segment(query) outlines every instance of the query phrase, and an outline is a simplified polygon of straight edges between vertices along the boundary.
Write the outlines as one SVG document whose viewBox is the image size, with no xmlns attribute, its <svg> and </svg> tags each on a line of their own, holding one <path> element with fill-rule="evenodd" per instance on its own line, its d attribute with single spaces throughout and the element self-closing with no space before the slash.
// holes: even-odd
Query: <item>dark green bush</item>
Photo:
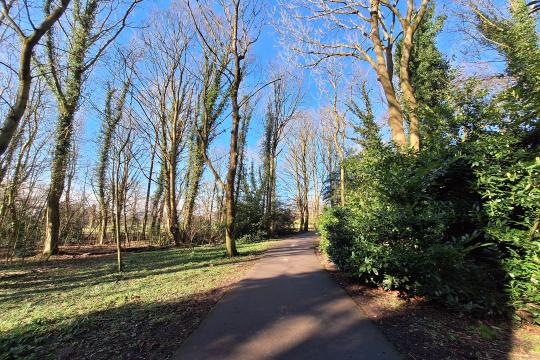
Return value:
<svg viewBox="0 0 540 360">
<path fill-rule="evenodd" d="M 347 167 L 348 181 L 347 208 L 328 208 L 321 218 L 321 247 L 341 269 L 369 284 L 398 290 L 405 296 L 422 296 L 463 311 L 482 313 L 503 313 L 509 304 L 516 309 L 526 309 L 535 316 L 538 302 L 538 241 L 536 232 L 531 233 L 539 207 L 537 165 L 510 159 L 514 172 L 508 173 L 495 167 L 492 171 L 503 176 L 488 176 L 490 155 L 473 143 L 448 148 L 445 152 L 427 152 L 416 155 L 402 153 L 389 146 L 364 151 L 360 156 L 349 159 Z M 527 240 L 529 235 L 534 233 L 534 239 Z"/>
<path fill-rule="evenodd" d="M 477 188 L 483 199 L 483 205 L 488 219 L 484 229 L 487 237 L 496 244 L 501 254 L 501 261 L 506 277 L 506 291 L 510 303 L 514 308 L 528 313 L 530 317 L 540 323 L 540 238 L 539 234 L 540 208 L 540 157 L 534 157 L 535 152 L 523 147 L 515 138 L 501 134 L 492 134 L 478 139 L 475 145 L 477 150 L 473 167 L 477 175 Z"/>
<path fill-rule="evenodd" d="M 354 266 L 351 262 L 351 257 L 354 233 L 348 226 L 350 217 L 347 210 L 337 207 L 333 207 L 326 210 L 321 216 L 319 222 L 321 237 L 320 246 L 321 250 L 328 254 L 337 266 L 342 269 L 348 271 L 353 271 Z"/>
<path fill-rule="evenodd" d="M 434 12 L 432 8 L 427 11 L 425 20 L 417 31 L 409 69 L 421 119 L 422 149 L 416 154 L 403 152 L 379 142 L 366 143 L 367 135 L 378 135 L 361 111 L 358 135 L 364 137 L 362 153 L 348 157 L 346 166 L 347 204 L 345 209 L 328 209 L 321 222 L 322 248 L 344 270 L 370 284 L 399 290 L 406 296 L 420 295 L 466 311 L 493 313 L 511 309 L 522 318 L 540 323 L 540 53 L 537 17 L 532 17 L 525 1 L 513 1 L 507 15 L 478 11 L 475 28 L 505 61 L 504 73 L 510 80 L 507 87 L 499 89 L 489 88 L 473 78 L 457 83 L 447 61 L 437 49 L 435 38 L 442 20 L 433 18 Z"/>
</svg>

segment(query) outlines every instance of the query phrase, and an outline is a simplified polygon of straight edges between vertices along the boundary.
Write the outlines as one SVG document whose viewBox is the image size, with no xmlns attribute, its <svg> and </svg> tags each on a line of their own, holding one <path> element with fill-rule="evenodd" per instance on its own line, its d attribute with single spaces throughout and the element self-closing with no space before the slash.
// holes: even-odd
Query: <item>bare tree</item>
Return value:
<svg viewBox="0 0 540 360">
<path fill-rule="evenodd" d="M 106 180 L 106 176 L 109 164 L 111 146 L 113 137 L 117 126 L 122 118 L 126 96 L 129 89 L 129 80 L 124 83 L 124 87 L 117 99 L 116 104 L 114 104 L 116 90 L 109 85 L 106 100 L 101 129 L 100 140 L 100 148 L 99 159 L 96 170 L 97 184 L 97 195 L 99 207 L 99 217 L 100 221 L 99 230 L 99 244 L 101 245 L 105 243 L 108 221 L 108 205 L 106 189 L 107 187 Z"/>
<path fill-rule="evenodd" d="M 321 147 L 320 128 L 314 124 L 313 125 L 314 133 L 313 138 L 312 151 L 310 151 L 308 163 L 312 186 L 312 215 L 315 228 L 318 228 L 318 220 L 321 213 L 321 193 L 323 181 L 321 158 Z"/>
<path fill-rule="evenodd" d="M 111 190 L 113 202 L 113 219 L 114 235 L 117 253 L 117 271 L 120 272 L 123 270 L 122 252 L 122 234 L 121 229 L 122 225 L 122 216 L 125 212 L 128 187 L 130 163 L 133 159 L 132 155 L 132 128 L 130 123 L 127 123 L 127 127 L 122 129 L 116 135 L 112 151 L 111 178 Z M 127 230 L 124 223 L 124 228 L 127 233 Z"/>
<path fill-rule="evenodd" d="M 39 25 L 35 25 L 30 16 L 29 4 L 25 1 L 20 5 L 25 7 L 25 11 L 18 11 L 18 13 L 24 13 L 28 14 L 28 18 L 24 20 L 30 24 L 33 31 L 28 35 L 22 27 L 22 21 L 19 22 L 10 15 L 10 11 L 15 1 L 0 0 L 2 7 L 2 20 L 7 21 L 10 27 L 16 32 L 19 37 L 21 42 L 19 66 L 17 71 L 18 75 L 18 87 L 15 102 L 10 108 L 0 128 L 0 156 L 5 152 L 16 131 L 19 123 L 25 112 L 28 101 L 33 77 L 31 67 L 32 56 L 35 47 L 43 37 L 59 19 L 68 7 L 70 0 L 61 0 L 58 5 L 51 10 L 53 0 L 46 0 L 45 5 L 49 10 L 44 17 Z"/>
<path fill-rule="evenodd" d="M 143 238 L 146 238 L 149 209 L 150 197 L 151 189 L 153 180 L 153 176 L 157 146 L 155 144 L 151 146 L 151 154 L 150 158 L 149 169 L 145 194 L 145 198 L 143 215 L 142 230 L 142 234 Z"/>
<path fill-rule="evenodd" d="M 299 215 L 299 231 L 308 231 L 310 218 L 309 205 L 309 198 L 311 174 L 309 161 L 313 158 L 311 154 L 315 149 L 313 126 L 310 114 L 303 112 L 298 115 L 293 124 L 288 131 L 288 136 L 286 140 L 288 151 L 286 157 L 288 165 L 288 172 L 293 177 L 295 190 L 296 190 L 295 201 Z"/>
<path fill-rule="evenodd" d="M 47 256 L 54 254 L 58 251 L 60 222 L 60 199 L 64 190 L 67 163 L 73 135 L 73 123 L 76 112 L 79 106 L 84 83 L 88 77 L 88 73 L 110 45 L 120 34 L 127 24 L 127 19 L 141 0 L 133 0 L 128 3 L 125 11 L 119 11 L 117 1 L 94 0 L 78 1 L 73 2 L 72 16 L 71 20 L 59 26 L 66 37 L 67 47 L 64 51 L 67 55 L 66 64 L 61 65 L 62 60 L 60 39 L 51 28 L 46 37 L 45 52 L 46 63 L 39 66 L 57 100 L 59 116 L 57 126 L 54 152 L 51 170 L 51 178 L 49 194 L 47 204 L 44 247 L 43 254 Z M 45 6 L 45 13 L 48 17 L 50 13 L 50 6 Z M 120 14 L 118 18 L 113 15 Z"/>
<path fill-rule="evenodd" d="M 335 131 L 334 123 L 331 110 L 329 110 L 324 108 L 319 110 L 318 116 L 320 121 L 319 125 L 319 129 L 320 149 L 319 147 L 320 157 L 324 171 L 323 179 L 324 179 L 326 189 L 325 196 L 326 200 L 333 206 L 339 204 L 341 200 L 339 195 L 341 188 L 339 178 L 336 174 L 340 173 L 340 160 L 334 139 Z"/>
<path fill-rule="evenodd" d="M 203 154 L 206 162 L 217 181 L 224 190 L 225 196 L 225 238 L 227 253 L 230 257 L 238 254 L 233 233 L 235 220 L 235 200 L 236 192 L 235 183 L 238 164 L 238 144 L 241 121 L 241 106 L 239 95 L 245 73 L 245 57 L 250 53 L 252 46 L 258 39 L 260 31 L 260 4 L 255 0 L 218 0 L 215 5 L 211 2 L 197 2 L 200 18 L 196 18 L 195 12 L 190 11 L 195 21 L 197 31 L 203 43 L 215 57 L 217 53 L 211 44 L 218 44 L 229 51 L 232 61 L 231 68 L 227 70 L 227 77 L 229 84 L 229 95 L 231 110 L 231 131 L 229 149 L 229 157 L 228 168 L 225 181 L 222 180 L 207 154 Z"/>
<path fill-rule="evenodd" d="M 144 37 L 145 53 L 142 67 L 139 71 L 140 76 L 145 76 L 146 86 L 141 91 L 140 103 L 145 107 L 150 114 L 149 118 L 155 130 L 162 167 L 168 234 L 175 244 L 179 245 L 182 240 L 179 223 L 178 206 L 179 194 L 178 190 L 180 157 L 188 144 L 187 135 L 193 119 L 194 113 L 193 103 L 194 85 L 190 71 L 187 66 L 189 48 L 193 35 L 187 20 L 173 10 L 165 12 L 159 12 L 159 19 L 154 22 L 149 31 Z"/>
<path fill-rule="evenodd" d="M 277 159 L 281 150 L 280 146 L 285 134 L 284 133 L 289 123 L 296 116 L 300 103 L 302 94 L 301 89 L 301 81 L 288 72 L 276 73 L 277 80 L 272 85 L 272 91 L 267 106 L 264 135 L 262 147 L 263 163 L 263 198 L 264 220 L 267 232 L 270 236 L 275 233 L 275 221 L 277 174 Z"/>
<path fill-rule="evenodd" d="M 409 124 L 409 146 L 416 150 L 420 150 L 419 121 L 416 112 L 416 100 L 410 80 L 409 66 L 414 34 L 425 13 L 429 0 L 420 0 L 417 7 L 414 0 L 401 1 L 397 0 L 363 0 L 359 1 L 309 0 L 298 0 L 282 4 L 285 8 L 283 16 L 286 33 L 292 36 L 296 42 L 292 47 L 297 51 L 308 56 L 309 66 L 314 66 L 331 57 L 350 57 L 367 63 L 373 68 L 382 87 L 387 101 L 389 116 L 389 125 L 392 132 L 392 140 L 402 148 L 407 147 L 404 122 L 404 113 L 393 85 L 394 69 L 394 46 L 402 35 L 403 49 L 399 63 L 399 75 L 401 90 L 408 108 Z"/>
<path fill-rule="evenodd" d="M 324 127 L 326 131 L 325 136 L 329 136 L 328 140 L 333 141 L 333 148 L 338 158 L 339 174 L 339 197 L 341 206 L 345 206 L 345 183 L 346 179 L 345 174 L 345 162 L 346 152 L 345 145 L 347 126 L 346 109 L 343 109 L 343 105 L 340 100 L 343 96 L 345 77 L 339 63 L 332 59 L 322 66 L 320 90 L 322 94 L 327 94 L 330 101 L 329 106 L 323 110 L 321 120 L 324 124 Z"/>
</svg>

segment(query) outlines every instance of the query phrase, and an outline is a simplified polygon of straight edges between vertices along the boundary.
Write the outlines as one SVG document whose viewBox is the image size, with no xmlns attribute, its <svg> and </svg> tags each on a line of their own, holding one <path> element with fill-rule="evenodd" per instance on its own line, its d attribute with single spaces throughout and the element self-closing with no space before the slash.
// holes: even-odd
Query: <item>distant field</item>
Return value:
<svg viewBox="0 0 540 360">
<path fill-rule="evenodd" d="M 24 264 L 0 265 L 0 359 L 27 358 L 97 358 L 101 359 L 118 358 L 167 358 L 200 322 L 227 288 L 241 276 L 252 261 L 270 246 L 271 242 L 238 245 L 242 256 L 234 259 L 225 257 L 224 247 L 200 247 L 192 249 L 171 249 L 141 252 L 125 253 L 125 272 L 118 274 L 114 272 L 115 264 L 113 255 L 64 258 L 42 263 L 35 261 Z"/>
</svg>

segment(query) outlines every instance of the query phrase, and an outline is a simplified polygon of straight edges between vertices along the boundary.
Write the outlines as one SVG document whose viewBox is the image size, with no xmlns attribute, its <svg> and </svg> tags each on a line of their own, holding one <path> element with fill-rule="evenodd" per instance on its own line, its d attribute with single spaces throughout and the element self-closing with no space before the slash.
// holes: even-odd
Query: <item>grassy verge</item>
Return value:
<svg viewBox="0 0 540 360">
<path fill-rule="evenodd" d="M 165 358 L 171 355 L 233 283 L 240 278 L 251 262 L 259 256 L 272 242 L 240 245 L 241 257 L 232 259 L 225 257 L 224 247 L 202 247 L 191 249 L 172 249 L 125 254 L 126 271 L 121 274 L 114 273 L 114 257 L 107 255 L 53 260 L 45 263 L 35 262 L 11 265 L 0 265 L 0 359 L 29 358 L 95 358 L 99 359 L 120 358 Z"/>
</svg>

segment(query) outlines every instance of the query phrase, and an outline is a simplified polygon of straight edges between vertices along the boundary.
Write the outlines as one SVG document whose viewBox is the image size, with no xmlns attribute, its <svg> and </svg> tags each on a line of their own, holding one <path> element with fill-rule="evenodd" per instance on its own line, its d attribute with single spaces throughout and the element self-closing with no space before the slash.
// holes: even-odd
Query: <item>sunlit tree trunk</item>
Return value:
<svg viewBox="0 0 540 360">
<path fill-rule="evenodd" d="M 238 94 L 240 85 L 242 78 L 240 61 L 241 59 L 237 49 L 238 13 L 238 7 L 236 7 L 236 20 L 233 31 L 234 78 L 230 93 L 232 112 L 232 121 L 229 151 L 229 167 L 227 172 L 225 188 L 225 205 L 226 209 L 225 228 L 225 242 L 228 256 L 237 256 L 238 254 L 234 237 L 235 207 L 235 198 L 236 192 L 235 185 L 235 181 L 238 163 L 238 138 L 240 122 L 240 108 L 238 100 Z"/>
<path fill-rule="evenodd" d="M 162 163 L 157 180 L 157 187 L 154 193 L 152 202 L 151 219 L 150 231 L 152 240 L 155 235 L 160 235 L 160 225 L 163 209 L 163 201 L 162 201 L 164 189 L 164 167 Z"/>
<path fill-rule="evenodd" d="M 43 254 L 47 256 L 55 254 L 58 252 L 60 230 L 60 201 L 64 188 L 64 184 L 72 134 L 73 132 L 73 124 L 74 108 L 63 110 L 60 117 L 56 131 L 56 143 L 53 158 L 49 194 L 47 200 L 46 214 L 45 237 Z"/>
</svg>

